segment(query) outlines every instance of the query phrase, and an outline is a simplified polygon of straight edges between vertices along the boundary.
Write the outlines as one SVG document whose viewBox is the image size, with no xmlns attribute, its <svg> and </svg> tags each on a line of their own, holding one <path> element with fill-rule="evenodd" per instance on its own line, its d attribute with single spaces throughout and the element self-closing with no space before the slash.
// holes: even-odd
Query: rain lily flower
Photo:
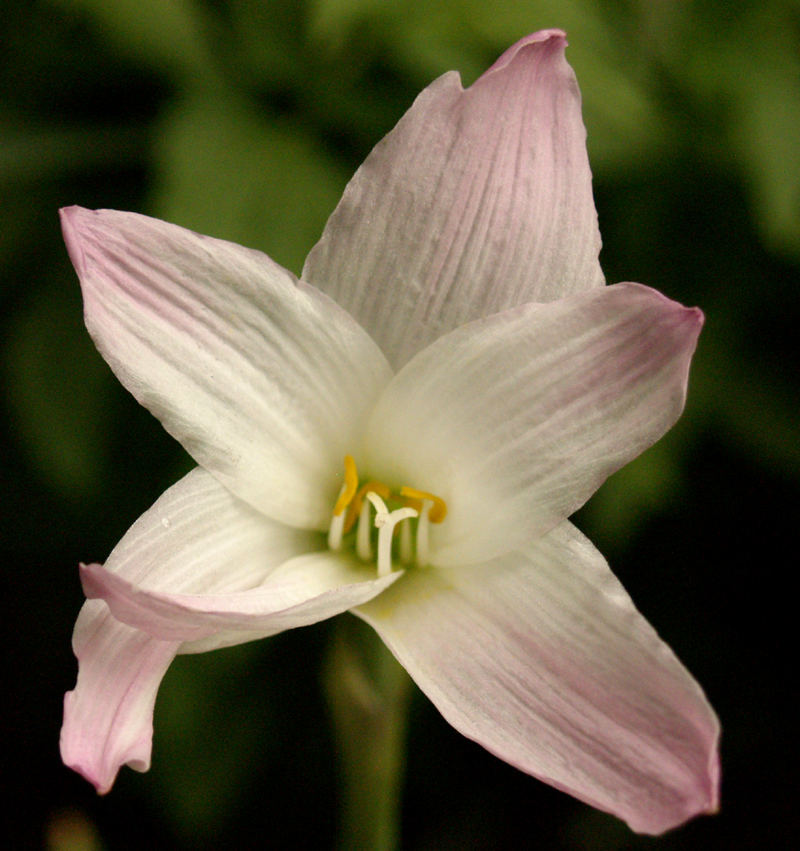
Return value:
<svg viewBox="0 0 800 851">
<path fill-rule="evenodd" d="M 533 34 L 512 47 L 467 91 L 453 72 L 430 85 L 354 176 L 298 280 L 263 254 L 139 215 L 71 208 L 62 212 L 65 240 L 84 291 L 86 324 L 99 350 L 125 386 L 154 414 L 200 465 L 170 489 L 135 523 L 103 565 L 81 566 L 87 600 L 74 630 L 79 682 L 66 698 L 62 758 L 105 793 L 123 763 L 144 771 L 150 764 L 153 708 L 160 681 L 175 654 L 199 652 L 264 637 L 351 610 L 371 625 L 452 726 L 514 766 L 625 820 L 636 832 L 659 833 L 718 805 L 717 721 L 699 686 L 636 609 L 598 551 L 567 519 L 611 474 L 657 440 L 679 417 L 702 315 L 637 284 L 604 285 L 577 84 L 564 56 L 565 34 L 552 30 Z"/>
</svg>

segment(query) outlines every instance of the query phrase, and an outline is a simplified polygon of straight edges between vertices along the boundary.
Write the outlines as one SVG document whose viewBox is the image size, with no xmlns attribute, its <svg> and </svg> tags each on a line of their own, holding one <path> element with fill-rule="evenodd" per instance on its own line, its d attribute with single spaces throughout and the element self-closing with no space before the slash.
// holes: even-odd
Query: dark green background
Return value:
<svg viewBox="0 0 800 851">
<path fill-rule="evenodd" d="M 189 465 L 182 452 L 118 385 L 83 331 L 78 283 L 60 239 L 56 209 L 69 204 L 140 211 L 263 250 L 297 273 L 355 167 L 431 79 L 454 67 L 468 84 L 517 38 L 542 27 L 565 27 L 582 91 L 608 281 L 639 280 L 706 312 L 685 417 L 663 441 L 609 481 L 578 517 L 647 616 L 705 687 L 723 722 L 723 810 L 664 837 L 651 840 L 510 768 L 453 732 L 421 696 L 414 697 L 404 807 L 405 849 L 788 849 L 797 836 L 796 711 L 791 695 L 798 602 L 795 590 L 800 442 L 797 351 L 800 281 L 800 10 L 795 0 L 576 0 L 572 2 L 331 0 L 1 0 L 0 10 L 0 294 L 3 318 L 0 357 L 0 511 L 6 664 L 2 705 L 4 829 L 15 849 L 296 849 L 333 847 L 337 801 L 336 764 L 319 684 L 330 623 L 231 650 L 179 659 L 167 676 L 157 704 L 153 770 L 142 776 L 125 769 L 105 799 L 59 762 L 57 744 L 63 693 L 75 683 L 69 634 L 82 600 L 77 562 L 103 559 L 134 519 Z"/>
</svg>

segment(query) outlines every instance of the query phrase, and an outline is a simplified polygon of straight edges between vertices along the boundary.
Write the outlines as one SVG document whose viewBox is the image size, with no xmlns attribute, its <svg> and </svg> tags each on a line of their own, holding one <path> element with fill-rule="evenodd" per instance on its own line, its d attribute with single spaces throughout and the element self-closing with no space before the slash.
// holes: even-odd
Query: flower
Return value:
<svg viewBox="0 0 800 851">
<path fill-rule="evenodd" d="M 368 622 L 452 725 L 512 765 L 626 820 L 636 832 L 658 833 L 718 805 L 717 721 L 700 688 L 638 612 L 593 545 L 567 519 L 606 478 L 660 437 L 679 417 L 702 315 L 636 283 L 604 287 L 577 84 L 564 58 L 565 34 L 551 29 L 519 41 L 466 92 L 452 73 L 430 85 L 355 174 L 298 280 L 262 254 L 136 214 L 71 208 L 61 212 L 65 239 L 83 289 L 87 328 L 119 379 L 187 449 L 199 466 L 166 492 L 130 529 L 104 565 L 81 566 L 87 600 L 74 630 L 79 683 L 65 698 L 62 759 L 105 792 L 123 763 L 144 771 L 150 763 L 153 706 L 159 682 L 174 656 L 249 641 L 351 610 Z"/>
</svg>

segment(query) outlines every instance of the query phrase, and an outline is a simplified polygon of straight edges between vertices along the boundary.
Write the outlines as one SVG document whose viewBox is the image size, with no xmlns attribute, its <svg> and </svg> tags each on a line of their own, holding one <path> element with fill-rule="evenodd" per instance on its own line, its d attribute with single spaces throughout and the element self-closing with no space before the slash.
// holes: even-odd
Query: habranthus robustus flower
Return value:
<svg viewBox="0 0 800 851">
<path fill-rule="evenodd" d="M 453 72 L 430 85 L 354 176 L 298 280 L 262 254 L 136 214 L 71 208 L 62 212 L 66 243 L 83 287 L 87 325 L 99 349 L 125 386 L 162 421 L 200 465 L 170 489 L 132 527 L 104 564 L 81 568 L 87 601 L 75 629 L 78 687 L 67 695 L 61 744 L 64 761 L 107 792 L 122 763 L 144 771 L 150 763 L 153 706 L 159 682 L 176 653 L 197 652 L 255 639 L 352 610 L 375 630 L 451 724 L 504 760 L 628 822 L 637 832 L 658 833 L 718 805 L 717 721 L 699 686 L 636 610 L 599 553 L 567 519 L 607 477 L 659 438 L 679 416 L 702 315 L 637 284 L 604 285 L 577 84 L 564 58 L 565 35 L 554 30 L 537 33 L 513 46 L 466 92 Z"/>
</svg>

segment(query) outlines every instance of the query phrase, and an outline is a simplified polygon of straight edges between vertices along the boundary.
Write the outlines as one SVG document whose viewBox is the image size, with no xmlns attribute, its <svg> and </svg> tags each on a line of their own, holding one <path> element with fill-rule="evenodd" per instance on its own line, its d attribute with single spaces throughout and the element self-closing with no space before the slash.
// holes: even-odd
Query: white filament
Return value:
<svg viewBox="0 0 800 851">
<path fill-rule="evenodd" d="M 413 545 L 411 524 L 408 518 L 401 523 L 400 530 L 400 559 L 403 564 L 411 564 L 413 555 Z"/>
<path fill-rule="evenodd" d="M 420 513 L 417 526 L 416 547 L 416 562 L 417 566 L 425 566 L 428 564 L 429 552 L 429 513 L 434 503 L 430 500 L 423 500 L 422 509 Z"/>
<path fill-rule="evenodd" d="M 356 550 L 358 555 L 362 560 L 367 561 L 371 560 L 372 556 L 370 513 L 370 501 L 366 498 L 362 503 L 358 523 L 356 543 Z M 370 492 L 367 497 L 374 496 Z"/>
<path fill-rule="evenodd" d="M 328 545 L 331 550 L 338 551 L 341 549 L 344 523 L 347 511 L 343 511 L 338 515 L 334 514 L 331 520 L 328 537 Z M 345 493 L 346 485 L 341 488 L 340 496 Z"/>
</svg>

